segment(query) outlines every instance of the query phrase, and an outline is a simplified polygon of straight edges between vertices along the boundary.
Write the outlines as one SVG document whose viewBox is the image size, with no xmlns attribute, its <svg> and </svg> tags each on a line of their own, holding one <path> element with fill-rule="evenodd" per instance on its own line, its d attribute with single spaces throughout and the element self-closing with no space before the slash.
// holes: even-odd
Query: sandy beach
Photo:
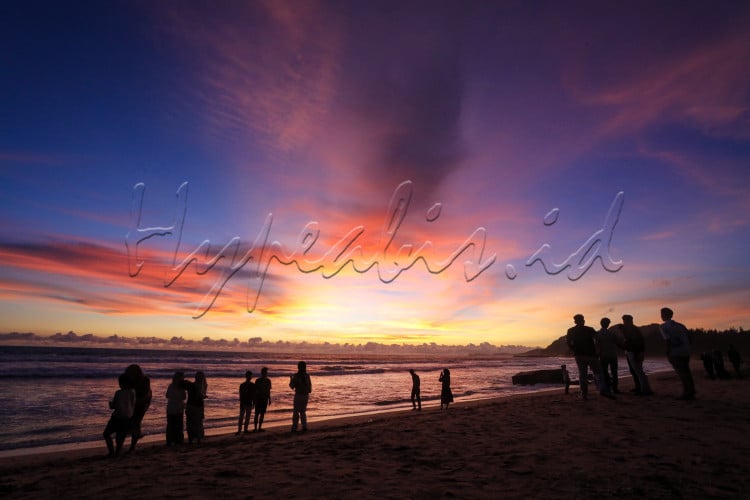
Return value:
<svg viewBox="0 0 750 500">
<path fill-rule="evenodd" d="M 694 369 L 698 395 L 696 401 L 677 401 L 681 386 L 672 373 L 650 375 L 655 396 L 640 397 L 624 392 L 614 401 L 593 394 L 587 402 L 581 399 L 575 386 L 569 396 L 558 390 L 537 394 L 455 404 L 442 412 L 435 403 L 419 412 L 410 411 L 320 422 L 311 415 L 310 432 L 292 435 L 286 426 L 244 436 L 212 436 L 200 445 L 169 448 L 162 444 L 144 445 L 133 454 L 106 460 L 104 444 L 98 449 L 0 459 L 0 495 L 15 498 L 418 498 L 445 497 L 472 498 L 593 498 L 597 497 L 696 498 L 746 498 L 750 487 L 749 379 L 712 381 Z M 633 382 L 624 378 L 620 390 L 629 391 Z"/>
</svg>

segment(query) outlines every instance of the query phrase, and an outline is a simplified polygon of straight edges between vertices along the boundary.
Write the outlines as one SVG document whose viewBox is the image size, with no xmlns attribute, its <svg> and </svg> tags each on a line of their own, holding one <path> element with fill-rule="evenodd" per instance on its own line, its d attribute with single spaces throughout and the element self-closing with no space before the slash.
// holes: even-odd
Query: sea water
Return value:
<svg viewBox="0 0 750 500">
<path fill-rule="evenodd" d="M 410 409 L 411 376 L 407 370 L 414 369 L 421 379 L 422 404 L 425 409 L 438 406 L 441 385 L 438 379 L 442 368 L 450 368 L 452 392 L 456 401 L 474 400 L 548 389 L 549 385 L 513 386 L 511 376 L 522 371 L 559 368 L 562 363 L 568 364 L 571 375 L 575 378 L 575 364 L 571 358 L 535 358 L 507 356 L 479 357 L 411 357 L 355 354 L 349 355 L 296 354 L 264 352 L 159 350 L 68 347 L 32 347 L 0 346 L 0 454 L 6 455 L 50 445 L 92 445 L 102 441 L 101 434 L 111 413 L 108 404 L 118 387 L 117 378 L 129 364 L 138 363 L 150 378 L 153 398 L 142 425 L 148 441 L 164 440 L 166 421 L 166 390 L 175 371 L 183 371 L 190 380 L 198 370 L 204 371 L 208 380 L 208 398 L 205 402 L 205 426 L 207 436 L 236 431 L 239 410 L 238 391 L 248 369 L 256 378 L 265 365 L 272 383 L 271 404 L 266 414 L 264 426 L 290 425 L 293 393 L 289 386 L 289 376 L 296 372 L 298 359 L 306 361 L 313 386 L 307 416 L 311 425 L 317 420 L 379 412 Z M 647 373 L 667 369 L 666 362 L 650 359 L 646 364 Z M 620 375 L 627 375 L 627 364 L 621 359 Z"/>
</svg>

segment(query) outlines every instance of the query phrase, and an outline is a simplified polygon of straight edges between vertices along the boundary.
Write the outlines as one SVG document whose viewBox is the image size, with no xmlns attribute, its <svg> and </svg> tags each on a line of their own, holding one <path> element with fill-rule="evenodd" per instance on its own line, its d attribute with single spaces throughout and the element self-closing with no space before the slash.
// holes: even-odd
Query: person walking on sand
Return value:
<svg viewBox="0 0 750 500">
<path fill-rule="evenodd" d="M 579 373 L 579 382 L 581 390 L 581 399 L 588 400 L 588 370 L 591 369 L 595 379 L 601 379 L 600 372 L 600 365 L 594 340 L 596 332 L 592 327 L 585 326 L 585 317 L 581 314 L 577 314 L 573 317 L 575 325 L 568 329 L 566 337 L 567 344 L 573 352 Z M 615 396 L 601 386 L 600 394 L 613 400 Z"/>
<path fill-rule="evenodd" d="M 683 393 L 676 399 L 681 400 L 691 400 L 695 399 L 695 387 L 691 371 L 689 366 L 690 352 L 690 339 L 688 330 L 684 325 L 673 320 L 673 311 L 669 308 L 665 307 L 660 310 L 660 315 L 663 322 L 660 326 L 660 332 L 667 345 L 667 356 L 670 363 L 681 380 L 683 388 Z"/>
<path fill-rule="evenodd" d="M 290 377 L 290 388 L 295 391 L 293 403 L 293 419 L 291 432 L 297 432 L 299 420 L 301 420 L 302 428 L 302 432 L 307 432 L 307 417 L 306 412 L 310 394 L 312 390 L 312 386 L 310 377 L 306 370 L 306 364 L 304 361 L 298 362 L 298 372 Z"/>
<path fill-rule="evenodd" d="M 443 407 L 447 410 L 450 403 L 454 401 L 450 385 L 451 383 L 450 376 L 450 372 L 448 368 L 444 368 L 440 375 L 438 380 L 442 383 L 441 392 L 441 411 Z"/>
<path fill-rule="evenodd" d="M 167 416 L 166 443 L 168 446 L 172 444 L 182 444 L 184 441 L 184 419 L 186 392 L 184 385 L 184 373 L 180 371 L 174 373 L 172 381 L 166 390 L 167 406 L 166 410 Z"/>
<path fill-rule="evenodd" d="M 569 372 L 568 372 L 566 364 L 562 364 L 561 367 L 561 371 L 562 379 L 565 389 L 565 395 L 569 394 L 569 388 L 571 384 L 571 381 Z"/>
<path fill-rule="evenodd" d="M 413 407 L 413 411 L 417 410 L 421 411 L 421 406 L 420 383 L 420 378 L 413 369 L 409 370 L 412 380 L 411 400 Z"/>
<path fill-rule="evenodd" d="M 187 390 L 186 419 L 186 424 L 188 437 L 188 441 L 191 445 L 195 441 L 199 444 L 205 435 L 204 426 L 205 411 L 204 410 L 204 401 L 207 396 L 207 381 L 203 371 L 197 371 L 195 377 L 195 381 L 183 381 Z"/>
<path fill-rule="evenodd" d="M 243 419 L 244 421 L 244 433 L 249 433 L 248 428 L 254 403 L 255 399 L 255 385 L 252 381 L 252 372 L 248 370 L 245 374 L 245 382 L 241 383 L 239 387 L 239 394 L 240 410 L 238 422 L 238 430 L 236 435 L 240 435 L 243 427 Z"/>
<path fill-rule="evenodd" d="M 645 356 L 645 341 L 642 332 L 635 324 L 632 315 L 622 315 L 622 330 L 626 354 L 633 376 L 637 381 L 636 387 L 637 387 L 636 395 L 647 396 L 653 394 L 647 376 L 644 371 L 643 364 Z"/>
<path fill-rule="evenodd" d="M 254 430 L 258 432 L 263 432 L 262 426 L 267 408 L 271 403 L 271 381 L 267 376 L 268 368 L 264 366 L 261 370 L 261 377 L 255 380 L 255 407 Z"/>
<path fill-rule="evenodd" d="M 618 384 L 618 348 L 616 335 L 614 330 L 608 329 L 611 322 L 609 318 L 605 317 L 600 320 L 601 329 L 597 331 L 594 339 L 600 363 L 601 374 L 601 378 L 600 382 L 603 386 L 603 390 L 614 393 L 619 393 Z"/>
<path fill-rule="evenodd" d="M 108 457 L 112 457 L 119 456 L 127 434 L 130 430 L 131 422 L 134 412 L 136 397 L 135 390 L 129 387 L 129 380 L 124 373 L 118 377 L 119 389 L 115 393 L 113 399 L 109 402 L 109 406 L 113 411 L 103 433 L 104 438 L 108 449 Z M 111 435 L 115 433 L 115 443 L 113 443 Z"/>
</svg>

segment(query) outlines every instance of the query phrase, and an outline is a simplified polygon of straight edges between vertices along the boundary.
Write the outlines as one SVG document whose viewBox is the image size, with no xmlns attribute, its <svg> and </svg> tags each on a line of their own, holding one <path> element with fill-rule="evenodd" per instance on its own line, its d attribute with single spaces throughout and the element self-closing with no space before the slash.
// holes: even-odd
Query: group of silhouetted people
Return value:
<svg viewBox="0 0 750 500">
<path fill-rule="evenodd" d="M 138 365 L 131 365 L 118 378 L 119 388 L 109 403 L 112 413 L 103 433 L 110 457 L 120 455 L 126 437 L 131 434 L 130 452 L 134 450 L 137 442 L 142 436 L 141 423 L 146 411 L 150 405 L 152 396 L 149 379 Z M 166 445 L 184 444 L 186 429 L 188 443 L 200 443 L 205 436 L 204 425 L 204 401 L 207 397 L 208 384 L 204 371 L 197 371 L 194 380 L 187 380 L 183 371 L 176 371 L 166 391 Z M 254 409 L 253 432 L 262 432 L 265 414 L 271 402 L 271 381 L 268 377 L 268 367 L 262 367 L 260 376 L 253 382 L 251 370 L 245 373 L 245 380 L 239 387 L 240 410 L 237 434 L 250 433 L 249 424 Z M 299 361 L 297 372 L 290 377 L 289 387 L 294 390 L 292 433 L 296 432 L 300 423 L 302 432 L 307 431 L 307 407 L 312 384 L 304 361 Z"/>
<path fill-rule="evenodd" d="M 266 411 L 271 402 L 271 391 L 272 385 L 271 381 L 268 377 L 268 368 L 264 366 L 261 370 L 261 375 L 254 383 L 252 380 L 252 371 L 247 371 L 245 375 L 246 379 L 239 387 L 239 394 L 240 410 L 238 422 L 238 429 L 236 435 L 240 435 L 243 431 L 243 425 L 245 434 L 250 433 L 249 427 L 252 411 L 255 410 L 255 414 L 253 422 L 253 432 L 263 432 L 262 427 Z"/>
<path fill-rule="evenodd" d="M 575 325 L 567 331 L 566 340 L 568 345 L 573 352 L 579 373 L 579 381 L 582 399 L 588 399 L 588 381 L 590 368 L 593 379 L 601 395 L 613 400 L 619 392 L 618 373 L 618 350 L 624 350 L 634 385 L 633 392 L 637 395 L 648 396 L 653 394 L 643 366 L 645 355 L 645 339 L 640 329 L 634 323 L 632 315 L 622 315 L 622 324 L 617 327 L 610 328 L 611 320 L 605 317 L 600 320 L 601 329 L 597 331 L 585 325 L 585 320 L 583 314 L 577 314 L 573 317 Z M 668 360 L 679 377 L 682 385 L 682 394 L 676 399 L 685 400 L 695 399 L 695 386 L 689 365 L 691 340 L 689 332 L 685 326 L 673 319 L 673 310 L 665 307 L 660 310 L 661 320 L 660 333 L 666 344 Z M 570 378 L 566 365 L 561 365 L 561 372 L 566 394 L 569 393 Z"/>
<path fill-rule="evenodd" d="M 730 372 L 726 368 L 724 364 L 724 358 L 721 350 L 717 349 L 715 350 L 701 353 L 700 357 L 707 375 L 710 379 L 714 380 L 718 378 L 723 380 L 731 378 Z M 743 378 L 741 370 L 741 356 L 734 345 L 730 344 L 727 352 L 727 356 L 733 368 L 737 378 Z"/>
<path fill-rule="evenodd" d="M 441 384 L 441 389 L 440 400 L 441 402 L 440 409 L 447 409 L 450 403 L 454 402 L 451 386 L 450 371 L 448 368 L 444 368 L 440 374 L 438 380 Z M 412 368 L 409 370 L 412 380 L 411 400 L 412 406 L 412 411 L 421 411 L 422 407 L 421 396 L 421 383 L 420 378 Z"/>
<path fill-rule="evenodd" d="M 244 433 L 249 433 L 249 423 L 251 419 L 251 414 L 254 409 L 253 432 L 263 432 L 262 427 L 267 409 L 271 402 L 271 391 L 272 385 L 271 381 L 268 377 L 268 368 L 264 366 L 261 370 L 261 375 L 254 383 L 252 380 L 252 371 L 247 371 L 245 375 L 246 379 L 239 387 L 240 412 L 238 420 L 238 429 L 236 434 L 240 435 L 244 425 Z"/>
<path fill-rule="evenodd" d="M 208 384 L 204 371 L 197 371 L 193 381 L 185 379 L 184 372 L 176 371 L 166 392 L 167 406 L 167 418 L 166 439 L 167 445 L 180 444 L 184 443 L 184 433 L 183 422 L 187 432 L 189 443 L 200 443 L 205 436 L 204 426 L 205 410 L 204 402 L 207 397 Z"/>
</svg>

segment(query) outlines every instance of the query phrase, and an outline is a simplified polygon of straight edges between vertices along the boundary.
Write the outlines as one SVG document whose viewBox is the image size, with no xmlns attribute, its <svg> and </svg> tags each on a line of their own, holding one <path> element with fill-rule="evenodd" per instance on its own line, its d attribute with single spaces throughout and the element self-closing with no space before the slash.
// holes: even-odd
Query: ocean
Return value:
<svg viewBox="0 0 750 500">
<path fill-rule="evenodd" d="M 0 346 L 0 456 L 41 451 L 59 446 L 101 446 L 105 450 L 101 435 L 111 412 L 107 404 L 118 388 L 117 377 L 129 364 L 138 363 L 151 380 L 153 400 L 143 422 L 144 442 L 163 442 L 166 423 L 166 389 L 175 371 L 183 371 L 190 380 L 198 369 L 204 371 L 208 380 L 205 426 L 207 436 L 237 431 L 238 407 L 238 389 L 246 370 L 251 370 L 256 378 L 265 365 L 272 383 L 272 403 L 266 414 L 264 428 L 290 424 L 293 392 L 288 386 L 289 376 L 296 372 L 297 360 L 305 360 L 314 385 L 307 412 L 310 426 L 319 420 L 372 413 L 410 409 L 411 367 L 420 376 L 423 408 L 438 407 L 441 386 L 438 377 L 443 368 L 450 368 L 452 390 L 456 401 L 483 399 L 548 389 L 549 385 L 513 386 L 511 376 L 522 371 L 557 368 L 566 362 L 573 377 L 577 378 L 573 358 L 481 357 L 415 357 L 347 355 L 294 355 L 268 352 L 156 350 L 109 348 Z M 664 360 L 646 360 L 646 373 L 668 369 Z M 620 375 L 628 375 L 626 362 L 621 358 Z"/>
</svg>

